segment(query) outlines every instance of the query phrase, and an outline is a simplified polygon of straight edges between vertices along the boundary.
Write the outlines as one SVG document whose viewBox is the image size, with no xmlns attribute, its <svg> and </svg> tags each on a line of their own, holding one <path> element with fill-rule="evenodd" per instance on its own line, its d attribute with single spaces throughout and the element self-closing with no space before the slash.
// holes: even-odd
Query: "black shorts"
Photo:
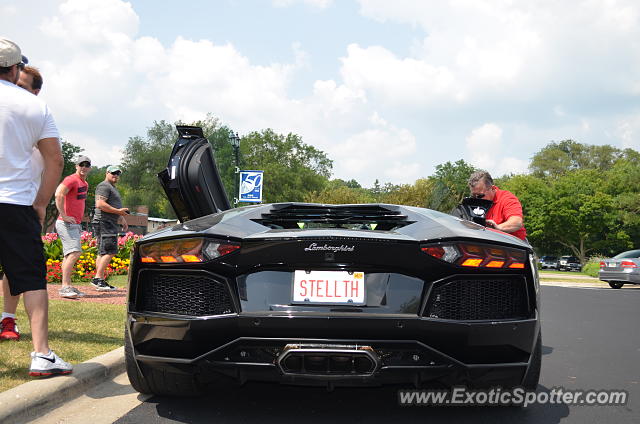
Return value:
<svg viewBox="0 0 640 424">
<path fill-rule="evenodd" d="M 0 203 L 0 259 L 4 272 L 8 278 L 11 295 L 15 296 L 27 291 L 46 289 L 46 269 L 43 243 L 41 237 L 41 227 L 38 216 L 33 207 Z"/>
<path fill-rule="evenodd" d="M 93 227 L 93 234 L 97 241 L 97 247 L 98 255 L 113 255 L 117 254 L 118 250 L 117 236 L 118 230 L 118 225 L 108 221 L 101 221 L 97 223 L 92 223 Z"/>
</svg>

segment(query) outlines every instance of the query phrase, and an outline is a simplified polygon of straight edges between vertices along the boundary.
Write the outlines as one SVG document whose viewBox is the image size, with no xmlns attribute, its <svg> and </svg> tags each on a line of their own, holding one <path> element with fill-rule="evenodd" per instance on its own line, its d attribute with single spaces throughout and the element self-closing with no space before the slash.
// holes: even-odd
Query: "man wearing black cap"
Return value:
<svg viewBox="0 0 640 424">
<path fill-rule="evenodd" d="M 91 161 L 87 156 L 81 155 L 76 160 L 76 172 L 66 177 L 58 186 L 55 193 L 55 201 L 59 214 L 55 227 L 63 246 L 62 279 L 62 286 L 59 291 L 60 297 L 73 298 L 81 297 L 86 295 L 71 285 L 71 277 L 75 264 L 82 253 L 81 238 L 81 224 L 84 213 L 89 184 L 86 180 L 91 168 Z"/>
<path fill-rule="evenodd" d="M 73 366 L 59 358 L 48 346 L 48 296 L 46 288 L 46 269 L 42 241 L 40 235 L 46 208 L 59 180 L 64 163 L 57 129 L 53 118 L 46 104 L 39 98 L 15 85 L 19 79 L 20 71 L 28 61 L 21 53 L 20 48 L 10 40 L 0 37 L 0 217 L 0 260 L 9 279 L 10 290 L 13 297 L 23 293 L 23 300 L 30 322 L 34 350 L 31 354 L 30 376 L 69 374 Z M 31 165 L 32 150 L 36 146 L 43 156 L 44 168 L 39 186 L 34 180 Z M 6 327 L 15 324 L 15 320 L 4 318 L 1 323 L 3 333 Z"/>
</svg>

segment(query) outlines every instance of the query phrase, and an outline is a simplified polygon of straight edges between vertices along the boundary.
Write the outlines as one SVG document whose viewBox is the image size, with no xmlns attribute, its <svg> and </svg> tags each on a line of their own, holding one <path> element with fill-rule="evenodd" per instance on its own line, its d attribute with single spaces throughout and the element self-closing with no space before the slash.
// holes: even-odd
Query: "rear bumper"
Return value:
<svg viewBox="0 0 640 424">
<path fill-rule="evenodd" d="M 448 385 L 465 384 L 473 386 L 519 385 L 525 375 L 540 327 L 538 318 L 515 321 L 465 323 L 417 317 L 389 316 L 305 316 L 244 314 L 198 319 L 179 319 L 130 313 L 128 325 L 136 361 L 142 367 L 168 368 L 175 372 L 196 373 L 203 382 L 227 376 L 239 382 L 250 380 L 306 385 L 367 386 L 408 383 L 417 384 L 433 381 Z M 311 352 L 317 348 L 318 357 L 337 347 L 345 349 L 364 349 L 374 366 L 361 373 L 356 370 L 322 372 L 316 370 L 286 368 L 280 360 L 286 356 L 287 345 Z"/>
<path fill-rule="evenodd" d="M 599 279 L 603 281 L 616 281 L 623 282 L 631 284 L 640 284 L 640 273 L 636 272 L 624 272 L 616 271 L 618 272 L 599 271 Z"/>
</svg>

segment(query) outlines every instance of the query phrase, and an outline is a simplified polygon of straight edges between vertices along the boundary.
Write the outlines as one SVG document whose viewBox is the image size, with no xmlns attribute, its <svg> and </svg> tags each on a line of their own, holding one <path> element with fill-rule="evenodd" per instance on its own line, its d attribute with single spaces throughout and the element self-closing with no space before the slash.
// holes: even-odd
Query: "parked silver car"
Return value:
<svg viewBox="0 0 640 424">
<path fill-rule="evenodd" d="M 600 262 L 599 279 L 607 282 L 612 288 L 617 289 L 621 288 L 624 284 L 640 284 L 640 249 L 636 249 L 621 253 L 610 259 L 606 259 Z"/>
</svg>

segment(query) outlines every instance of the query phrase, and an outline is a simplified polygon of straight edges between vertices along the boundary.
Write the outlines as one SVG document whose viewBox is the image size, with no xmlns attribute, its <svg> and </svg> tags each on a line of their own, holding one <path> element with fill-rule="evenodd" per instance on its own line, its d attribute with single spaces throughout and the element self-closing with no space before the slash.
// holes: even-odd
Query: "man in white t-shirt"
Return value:
<svg viewBox="0 0 640 424">
<path fill-rule="evenodd" d="M 45 215 L 45 211 L 59 181 L 64 163 L 55 122 L 46 104 L 37 97 L 15 85 L 19 79 L 20 72 L 27 60 L 22 54 L 20 48 L 10 40 L 0 37 L 0 217 L 0 261 L 8 278 L 11 294 L 15 296 L 22 294 L 30 323 L 33 347 L 29 374 L 33 376 L 44 376 L 71 373 L 72 366 L 58 357 L 48 346 L 48 297 L 46 287 L 46 269 L 42 242 L 40 234 Z M 34 181 L 31 163 L 33 147 L 38 148 L 43 157 L 44 167 L 41 184 Z"/>
<path fill-rule="evenodd" d="M 4 274 L 2 280 L 3 304 L 2 316 L 0 318 L 0 340 L 13 340 L 18 341 L 20 337 L 20 333 L 16 321 L 16 312 L 20 296 L 12 296 L 10 292 L 8 278 Z M 21 71 L 17 85 L 35 95 L 38 95 L 42 88 L 43 80 L 41 75 L 37 68 L 26 66 Z M 32 151 L 31 164 L 33 179 L 39 188 L 44 167 L 43 159 L 38 148 L 34 147 Z"/>
</svg>

